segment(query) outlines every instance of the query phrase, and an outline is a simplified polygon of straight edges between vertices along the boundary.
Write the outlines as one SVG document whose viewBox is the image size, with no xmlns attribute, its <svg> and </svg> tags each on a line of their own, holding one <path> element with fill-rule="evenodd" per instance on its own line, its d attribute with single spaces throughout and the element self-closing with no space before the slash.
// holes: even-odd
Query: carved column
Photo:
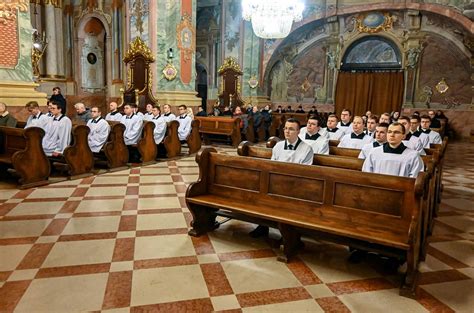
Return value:
<svg viewBox="0 0 474 313">
<path fill-rule="evenodd" d="M 409 36 L 406 42 L 405 51 L 406 49 L 405 62 L 405 96 L 404 107 L 415 107 L 418 78 L 419 76 L 419 62 L 421 58 L 421 51 L 420 42 L 422 37 L 418 35 L 421 25 L 421 17 L 418 10 L 408 10 L 407 16 Z"/>
<path fill-rule="evenodd" d="M 337 73 L 339 66 L 340 53 L 339 40 L 339 25 L 337 17 L 328 18 L 328 30 L 330 37 L 327 42 L 327 48 L 326 53 L 327 57 L 326 78 L 326 103 L 330 104 L 334 104 L 334 98 L 337 79 Z"/>
<path fill-rule="evenodd" d="M 112 43 L 113 61 L 112 72 L 113 82 L 122 82 L 122 46 L 122 35 L 123 31 L 122 26 L 122 16 L 121 12 L 123 4 L 123 1 L 114 0 L 112 3 L 112 20 L 113 34 Z"/>
<path fill-rule="evenodd" d="M 64 77 L 65 73 L 64 50 L 63 26 L 62 0 L 57 0 L 54 11 L 55 11 L 55 23 L 56 39 L 57 59 L 56 64 L 57 62 L 57 75 L 63 77 Z"/>
<path fill-rule="evenodd" d="M 48 23 L 45 23 L 46 27 L 46 37 L 48 41 L 48 44 L 46 48 L 46 76 L 53 77 L 57 75 L 57 45 L 55 15 L 55 8 L 52 0 L 45 0 L 45 19 Z"/>
</svg>

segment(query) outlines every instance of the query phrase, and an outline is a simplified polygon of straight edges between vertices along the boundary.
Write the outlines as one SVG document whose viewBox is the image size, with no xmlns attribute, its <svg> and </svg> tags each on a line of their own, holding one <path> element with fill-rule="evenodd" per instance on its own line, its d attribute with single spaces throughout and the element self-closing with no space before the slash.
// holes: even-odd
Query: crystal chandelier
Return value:
<svg viewBox="0 0 474 313">
<path fill-rule="evenodd" d="M 304 4 L 297 0 L 242 0 L 242 15 L 245 20 L 252 22 L 252 27 L 254 32 L 258 37 L 266 39 L 279 38 L 284 38 L 290 33 L 293 22 L 301 21 L 304 8 Z"/>
</svg>

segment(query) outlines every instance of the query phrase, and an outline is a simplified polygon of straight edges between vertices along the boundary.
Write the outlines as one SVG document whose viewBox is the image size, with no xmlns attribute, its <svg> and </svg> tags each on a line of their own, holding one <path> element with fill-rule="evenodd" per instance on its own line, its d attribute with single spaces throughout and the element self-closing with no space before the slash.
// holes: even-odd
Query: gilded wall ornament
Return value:
<svg viewBox="0 0 474 313">
<path fill-rule="evenodd" d="M 177 70 L 173 64 L 169 63 L 164 67 L 164 68 L 162 71 L 164 77 L 169 81 L 171 81 L 175 79 L 177 75 Z"/>
<path fill-rule="evenodd" d="M 134 41 L 130 43 L 128 51 L 127 51 L 125 56 L 123 59 L 124 62 L 127 63 L 136 58 L 137 55 L 142 55 L 145 59 L 146 61 L 151 63 L 155 61 L 155 59 L 150 49 L 146 44 L 140 37 L 136 37 Z"/>
<path fill-rule="evenodd" d="M 181 22 L 178 24 L 176 29 L 177 33 L 177 45 L 180 50 L 184 52 L 184 59 L 190 60 L 195 50 L 195 29 L 192 24 L 192 20 L 190 16 L 186 14 L 184 14 L 181 19 Z"/>
<path fill-rule="evenodd" d="M 448 84 L 447 83 L 443 77 L 437 84 L 435 87 L 438 92 L 442 94 L 446 92 L 449 88 Z"/>
<path fill-rule="evenodd" d="M 231 69 L 238 73 L 242 75 L 243 73 L 236 59 L 232 57 L 227 57 L 224 61 L 224 62 L 220 67 L 218 71 L 219 74 L 222 74 L 225 70 L 230 69 Z"/>
<path fill-rule="evenodd" d="M 0 1 L 0 23 L 6 24 L 9 21 L 15 20 L 16 18 L 16 12 L 17 8 L 20 12 L 27 12 L 29 7 L 29 1 L 27 0 L 12 0 L 8 1 Z"/>
<path fill-rule="evenodd" d="M 257 88 L 258 84 L 259 84 L 258 79 L 256 76 L 257 75 L 252 75 L 249 80 L 248 83 L 250 87 L 250 88 L 254 89 Z"/>
<path fill-rule="evenodd" d="M 373 12 L 367 12 L 369 13 L 364 13 L 357 16 L 356 21 L 356 26 L 359 32 L 370 33 L 377 33 L 381 31 L 387 31 L 393 27 L 393 17 L 389 13 Z"/>
</svg>

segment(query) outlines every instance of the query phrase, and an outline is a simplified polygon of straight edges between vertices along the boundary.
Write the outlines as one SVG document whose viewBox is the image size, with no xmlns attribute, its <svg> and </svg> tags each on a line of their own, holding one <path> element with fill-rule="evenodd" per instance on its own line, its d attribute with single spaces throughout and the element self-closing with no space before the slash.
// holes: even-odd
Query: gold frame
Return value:
<svg viewBox="0 0 474 313">
<path fill-rule="evenodd" d="M 256 75 L 252 75 L 249 79 L 248 83 L 250 87 L 250 88 L 254 89 L 258 87 L 259 83 L 258 78 L 257 79 Z"/>
<path fill-rule="evenodd" d="M 195 51 L 196 41 L 195 36 L 196 38 L 196 32 L 194 27 L 192 23 L 192 19 L 189 15 L 185 14 L 181 17 L 181 22 L 177 25 L 176 30 L 177 47 L 184 53 L 184 58 L 188 60 L 191 59 L 192 55 Z M 183 30 L 188 30 L 191 34 L 189 39 L 191 42 L 189 48 L 184 45 L 188 45 L 183 42 L 182 34 Z"/>
<path fill-rule="evenodd" d="M 449 87 L 449 86 L 445 80 L 445 78 L 442 78 L 436 85 L 435 87 L 437 91 L 441 94 L 442 94 L 448 91 Z"/>
<path fill-rule="evenodd" d="M 369 12 L 363 13 L 358 15 L 356 19 L 356 26 L 359 32 L 368 33 L 377 33 L 381 31 L 386 31 L 392 28 L 393 26 L 393 17 L 388 13 L 387 12 L 383 13 L 384 18 L 384 22 L 382 24 L 375 27 L 370 27 L 363 24 L 363 20 L 370 14 L 379 13 L 381 12 L 377 12 L 371 11 L 373 12 Z"/>
<path fill-rule="evenodd" d="M 178 72 L 176 68 L 173 64 L 169 63 L 163 68 L 162 72 L 164 77 L 169 81 L 171 81 L 175 79 L 177 75 Z"/>
</svg>

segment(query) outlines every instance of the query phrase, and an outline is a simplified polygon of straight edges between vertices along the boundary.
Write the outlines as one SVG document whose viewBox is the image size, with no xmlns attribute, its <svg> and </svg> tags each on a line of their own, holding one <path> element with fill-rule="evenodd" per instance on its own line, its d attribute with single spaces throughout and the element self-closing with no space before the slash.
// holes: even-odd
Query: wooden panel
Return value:
<svg viewBox="0 0 474 313">
<path fill-rule="evenodd" d="M 260 171 L 237 168 L 232 167 L 223 165 L 215 165 L 215 172 L 214 183 L 218 185 L 228 186 L 232 186 L 238 188 L 256 191 L 259 191 L 260 185 Z"/>
<path fill-rule="evenodd" d="M 324 187 L 324 180 L 314 179 L 274 173 L 270 173 L 269 178 L 269 189 L 268 193 L 274 195 L 282 196 L 290 198 L 299 199 L 320 203 L 323 201 Z"/>
<path fill-rule="evenodd" d="M 391 215 L 399 216 L 401 215 L 400 208 L 402 208 L 403 202 L 403 192 L 384 189 L 371 186 L 353 185 L 342 183 L 337 183 L 335 184 L 333 201 L 334 205 L 358 209 L 358 210 L 378 212 Z"/>
</svg>

